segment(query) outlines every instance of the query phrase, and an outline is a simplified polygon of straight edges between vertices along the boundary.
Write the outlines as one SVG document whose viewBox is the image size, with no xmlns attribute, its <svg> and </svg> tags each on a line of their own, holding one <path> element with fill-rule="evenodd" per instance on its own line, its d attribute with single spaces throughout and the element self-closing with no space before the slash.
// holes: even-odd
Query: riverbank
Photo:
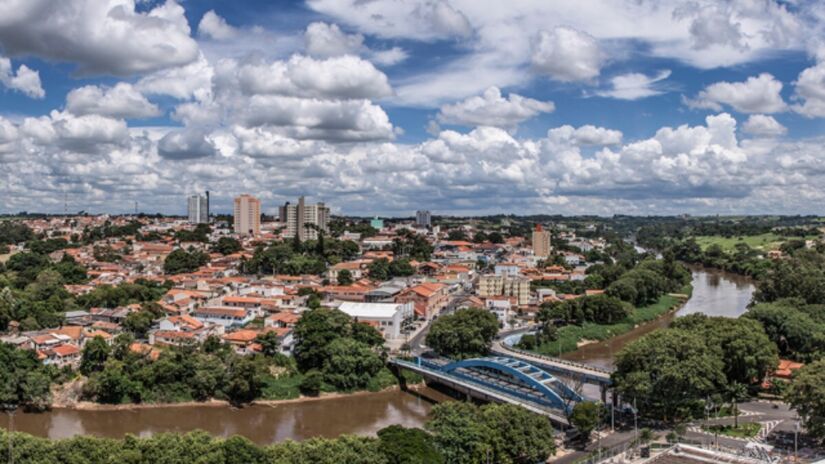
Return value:
<svg viewBox="0 0 825 464">
<path fill-rule="evenodd" d="M 556 356 L 575 351 L 580 348 L 589 344 L 602 342 L 627 333 L 639 326 L 653 321 L 668 314 L 676 312 L 686 304 L 692 293 L 692 285 L 687 285 L 681 289 L 678 294 L 665 294 L 654 304 L 634 309 L 633 314 L 621 322 L 614 324 L 600 324 L 588 322 L 581 325 L 569 325 L 559 329 L 557 340 L 541 344 L 532 351 L 543 355 Z"/>
<path fill-rule="evenodd" d="M 190 408 L 229 408 L 240 409 L 227 401 L 213 398 L 202 402 L 196 401 L 165 403 L 141 403 L 107 404 L 85 401 L 78 401 L 74 403 L 58 404 L 53 404 L 50 409 L 55 410 L 78 411 L 125 411 L 155 409 Z M 273 407 L 283 405 L 295 404 L 358 397 L 402 390 L 398 384 L 378 391 L 363 390 L 352 392 L 331 392 L 321 393 L 317 396 L 306 396 L 302 395 L 296 398 L 272 400 L 262 399 L 254 401 L 243 407 L 256 406 L 268 406 Z M 427 386 L 422 382 L 417 384 L 408 385 L 407 390 L 415 391 L 422 390 Z"/>
</svg>

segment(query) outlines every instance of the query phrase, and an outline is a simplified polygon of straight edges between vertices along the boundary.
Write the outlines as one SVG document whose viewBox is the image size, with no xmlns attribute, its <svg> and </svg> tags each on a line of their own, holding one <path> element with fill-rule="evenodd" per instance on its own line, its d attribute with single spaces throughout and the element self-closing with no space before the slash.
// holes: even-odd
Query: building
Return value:
<svg viewBox="0 0 825 464">
<path fill-rule="evenodd" d="M 431 227 L 431 215 L 430 211 L 426 210 L 420 210 L 416 212 L 416 226 L 423 227 Z"/>
<path fill-rule="evenodd" d="M 543 230 L 542 225 L 536 225 L 536 227 L 532 234 L 532 246 L 534 255 L 538 257 L 545 258 L 550 255 L 551 249 L 550 232 Z"/>
<path fill-rule="evenodd" d="M 208 192 L 207 195 L 202 195 L 198 194 L 190 196 L 188 199 L 188 222 L 195 224 L 209 223 L 209 209 Z"/>
<path fill-rule="evenodd" d="M 234 199 L 234 233 L 244 235 L 258 235 L 260 232 L 260 200 L 248 194 L 244 194 Z"/>
<path fill-rule="evenodd" d="M 525 277 L 517 276 L 495 275 L 482 275 L 479 279 L 477 292 L 479 296 L 485 298 L 499 296 L 504 296 L 515 297 L 518 305 L 526 305 L 529 303 L 530 291 L 530 279 Z"/>
<path fill-rule="evenodd" d="M 424 283 L 406 289 L 399 293 L 395 301 L 401 303 L 412 302 L 414 305 L 414 309 L 417 316 L 425 319 L 430 320 L 440 312 L 449 302 L 449 287 L 441 283 Z"/>
<path fill-rule="evenodd" d="M 369 324 L 375 326 L 387 340 L 398 339 L 402 337 L 401 329 L 405 321 L 409 321 L 413 318 L 414 310 L 414 305 L 412 302 L 400 303 L 377 303 L 355 302 L 342 302 L 338 309 L 360 322 Z"/>
<path fill-rule="evenodd" d="M 316 204 L 306 204 L 303 196 L 298 199 L 298 204 L 291 204 L 287 202 L 283 207 L 283 215 L 285 216 L 287 227 L 285 237 L 292 238 L 297 236 L 300 241 L 311 240 L 317 240 L 319 231 L 328 232 L 329 208 L 324 203 L 320 202 Z"/>
<path fill-rule="evenodd" d="M 370 225 L 372 228 L 380 231 L 384 227 L 384 223 L 382 219 L 381 219 L 376 216 L 370 221 Z"/>
</svg>

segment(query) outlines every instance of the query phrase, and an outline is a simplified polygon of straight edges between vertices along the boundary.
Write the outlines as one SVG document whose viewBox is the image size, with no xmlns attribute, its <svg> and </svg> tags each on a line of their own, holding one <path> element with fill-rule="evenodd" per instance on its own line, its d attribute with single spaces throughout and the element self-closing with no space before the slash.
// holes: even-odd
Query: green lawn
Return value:
<svg viewBox="0 0 825 464">
<path fill-rule="evenodd" d="M 694 237 L 703 250 L 714 244 L 719 245 L 723 250 L 730 251 L 739 243 L 744 243 L 753 249 L 768 250 L 777 249 L 781 243 L 790 238 L 771 233 L 756 235 L 732 237 L 729 238 L 717 235 L 711 236 L 698 236 Z M 817 235 L 812 235 L 804 238 L 807 239 L 812 239 L 817 237 Z"/>
<path fill-rule="evenodd" d="M 761 428 L 761 425 L 757 423 L 740 423 L 738 427 L 734 427 L 733 425 L 714 425 L 703 427 L 703 429 L 709 432 L 737 438 L 751 438 L 756 436 L 759 432 Z"/>
<path fill-rule="evenodd" d="M 587 322 L 580 326 L 572 325 L 566 326 L 559 329 L 559 338 L 555 341 L 540 345 L 535 351 L 547 355 L 556 355 L 577 350 L 579 341 L 586 340 L 597 340 L 602 341 L 626 333 L 633 329 L 636 325 L 656 319 L 681 303 L 680 299 L 669 295 L 663 295 L 658 302 L 648 306 L 636 308 L 631 316 L 619 323 L 606 325 Z M 679 292 L 690 295 L 692 289 L 689 284 Z"/>
</svg>

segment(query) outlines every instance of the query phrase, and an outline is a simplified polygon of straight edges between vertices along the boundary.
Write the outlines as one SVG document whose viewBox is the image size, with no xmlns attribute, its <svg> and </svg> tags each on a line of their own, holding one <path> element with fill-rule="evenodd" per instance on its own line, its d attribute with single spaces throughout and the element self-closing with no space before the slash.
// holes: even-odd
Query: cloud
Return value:
<svg viewBox="0 0 825 464">
<path fill-rule="evenodd" d="M 217 40 L 221 40 L 230 39 L 234 37 L 238 34 L 238 30 L 228 24 L 224 18 L 220 16 L 213 10 L 209 10 L 202 18 L 198 26 L 198 34 L 205 37 Z"/>
<path fill-rule="evenodd" d="M 45 97 L 45 92 L 42 87 L 38 71 L 33 70 L 24 65 L 20 65 L 15 73 L 12 68 L 11 61 L 7 58 L 0 56 L 0 82 L 7 88 L 21 92 L 32 98 L 41 99 Z"/>
<path fill-rule="evenodd" d="M 270 63 L 250 64 L 241 64 L 238 69 L 238 77 L 242 90 L 248 94 L 272 94 L 316 98 L 383 98 L 393 93 L 386 75 L 377 69 L 369 62 L 353 56 L 343 56 L 320 60 L 295 54 L 287 61 L 275 61 Z"/>
<path fill-rule="evenodd" d="M 793 110 L 807 117 L 825 117 L 825 61 L 802 71 L 795 83 L 795 97 L 803 102 L 801 104 L 793 105 Z"/>
<path fill-rule="evenodd" d="M 656 85 L 660 82 L 668 78 L 671 74 L 671 70 L 662 70 L 653 76 L 649 76 L 639 73 L 631 73 L 614 76 L 610 80 L 611 88 L 607 90 L 602 90 L 594 93 L 599 96 L 627 100 L 635 100 L 660 95 L 665 92 L 661 85 Z"/>
<path fill-rule="evenodd" d="M 559 26 L 550 31 L 541 31 L 537 37 L 531 57 L 531 63 L 538 72 L 545 74 L 556 80 L 564 82 L 583 81 L 591 80 L 599 75 L 603 60 L 603 56 L 597 40 L 588 34 L 568 27 Z"/>
<path fill-rule="evenodd" d="M 785 135 L 788 129 L 782 125 L 771 116 L 759 114 L 755 114 L 750 116 L 743 125 L 743 129 L 745 132 L 758 137 L 776 137 Z"/>
<path fill-rule="evenodd" d="M 66 98 L 66 110 L 76 115 L 97 114 L 117 118 L 139 119 L 158 116 L 162 113 L 159 108 L 150 102 L 130 84 L 122 82 L 112 87 L 103 87 L 91 85 L 74 89 L 69 92 Z"/>
<path fill-rule="evenodd" d="M 215 146 L 209 138 L 207 133 L 198 131 L 190 131 L 183 130 L 179 131 L 171 131 L 164 136 L 158 143 L 157 150 L 159 155 L 165 158 L 173 160 L 185 160 L 212 156 L 217 153 Z"/>
<path fill-rule="evenodd" d="M 749 78 L 744 82 L 718 82 L 710 85 L 703 90 L 693 99 L 686 99 L 686 104 L 692 108 L 700 108 L 721 111 L 723 105 L 727 105 L 742 113 L 772 113 L 784 111 L 788 108 L 781 95 L 783 84 L 768 73 L 763 73 L 758 76 Z"/>
<path fill-rule="evenodd" d="M 142 93 L 153 95 L 167 95 L 182 100 L 193 98 L 200 99 L 208 98 L 211 94 L 212 79 L 214 75 L 214 69 L 202 53 L 197 60 L 186 65 L 154 72 L 141 78 L 135 86 Z"/>
<path fill-rule="evenodd" d="M 438 121 L 445 124 L 454 124 L 472 126 L 485 125 L 512 128 L 520 123 L 541 113 L 548 113 L 555 110 L 554 102 L 534 100 L 511 92 L 507 98 L 502 97 L 500 90 L 496 87 L 490 87 L 480 96 L 471 97 L 454 104 L 442 106 L 437 116 Z"/>
<path fill-rule="evenodd" d="M 307 26 L 304 36 L 306 53 L 311 56 L 321 58 L 327 58 L 348 55 L 361 55 L 380 65 L 391 66 L 400 63 L 408 58 L 408 53 L 399 47 L 382 50 L 372 50 L 364 44 L 364 36 L 360 34 L 348 34 L 342 31 L 338 25 L 321 22 L 313 22 Z"/>
<path fill-rule="evenodd" d="M 560 127 L 548 130 L 547 138 L 554 143 L 559 144 L 570 144 L 579 146 L 596 145 L 616 145 L 621 143 L 623 135 L 621 131 L 587 125 L 576 128 L 569 125 L 565 125 Z"/>
<path fill-rule="evenodd" d="M 136 12 L 134 2 L 114 0 L 86 0 L 53 2 L 49 0 L 27 0 L 0 3 L 0 45 L 9 55 L 33 55 L 49 60 L 75 63 L 82 74 L 132 75 L 185 64 L 197 59 L 198 45 L 190 36 L 190 30 L 182 7 L 171 0 L 146 12 Z"/>
</svg>

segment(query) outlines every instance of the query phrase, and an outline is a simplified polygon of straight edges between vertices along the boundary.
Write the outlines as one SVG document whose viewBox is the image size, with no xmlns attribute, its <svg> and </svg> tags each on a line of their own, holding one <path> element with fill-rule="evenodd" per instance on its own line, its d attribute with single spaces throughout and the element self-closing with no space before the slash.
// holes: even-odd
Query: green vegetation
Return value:
<svg viewBox="0 0 825 464">
<path fill-rule="evenodd" d="M 739 244 L 743 244 L 751 248 L 764 252 L 771 250 L 779 249 L 782 244 L 790 238 L 770 232 L 764 234 L 727 237 L 719 235 L 707 236 L 695 236 L 694 238 L 704 252 L 710 247 L 716 245 L 726 252 L 731 252 L 735 250 Z M 809 240 L 818 237 L 818 234 L 812 234 L 799 237 L 798 239 L 805 240 Z"/>
<path fill-rule="evenodd" d="M 449 464 L 473 464 L 481 462 L 493 462 L 502 464 L 529 463 L 544 462 L 555 450 L 552 425 L 547 418 L 531 413 L 520 407 L 507 404 L 489 404 L 479 407 L 463 402 L 447 402 L 436 405 L 431 412 L 431 419 L 426 425 L 426 429 L 433 434 L 434 443 Z"/>
<path fill-rule="evenodd" d="M 51 401 L 50 386 L 53 375 L 36 357 L 35 352 L 28 350 L 19 350 L 0 342 L 0 408 L 10 412 L 20 408 L 31 410 L 41 410 L 47 408 Z"/>
<path fill-rule="evenodd" d="M 235 253 L 241 251 L 242 249 L 241 243 L 236 239 L 231 237 L 220 237 L 216 243 L 212 246 L 212 250 L 219 253 L 223 255 L 227 255 Z"/>
<path fill-rule="evenodd" d="M 433 323 L 426 337 L 426 343 L 440 355 L 455 359 L 463 359 L 486 355 L 493 340 L 498 332 L 499 324 L 495 315 L 489 311 L 478 308 L 460 309 L 454 313 L 440 317 Z"/>
<path fill-rule="evenodd" d="M 175 239 L 181 242 L 196 242 L 209 243 L 209 235 L 211 232 L 211 227 L 207 224 L 197 224 L 193 230 L 179 230 L 175 232 Z"/>
<path fill-rule="evenodd" d="M 177 248 L 166 257 L 164 263 L 164 272 L 167 274 L 178 274 L 182 273 L 193 272 L 209 262 L 209 256 L 204 252 L 197 250 L 193 250 L 187 251 L 181 248 Z"/>
<path fill-rule="evenodd" d="M 415 272 L 408 259 L 404 258 L 394 260 L 391 262 L 385 258 L 381 258 L 373 261 L 368 268 L 370 278 L 378 280 L 387 280 L 396 277 L 412 276 Z"/>
<path fill-rule="evenodd" d="M 702 428 L 709 432 L 736 438 L 742 438 L 742 439 L 755 437 L 759 432 L 762 426 L 758 423 L 742 423 L 737 426 L 733 425 L 711 425 Z"/>
<path fill-rule="evenodd" d="M 0 221 L 0 245 L 15 245 L 19 243 L 26 242 L 34 238 L 34 235 L 30 228 L 21 222 L 15 221 Z"/>
<path fill-rule="evenodd" d="M 328 264 L 335 264 L 353 259 L 360 252 L 357 243 L 347 240 L 339 240 L 324 238 L 322 233 L 317 241 L 310 240 L 303 242 L 295 240 L 274 242 L 267 246 L 260 245 L 255 251 L 253 257 L 243 263 L 243 271 L 248 274 L 286 274 L 290 275 L 313 274 L 319 275 L 326 271 Z"/>
<path fill-rule="evenodd" d="M 586 401 L 575 404 L 569 419 L 571 424 L 578 430 L 581 440 L 585 442 L 588 440 L 592 432 L 600 424 L 603 408 L 599 403 Z"/>
<path fill-rule="evenodd" d="M 790 387 L 786 393 L 785 398 L 790 404 L 798 412 L 809 435 L 817 439 L 821 444 L 825 445 L 825 359 L 820 359 L 805 366 L 797 372 Z"/>
<path fill-rule="evenodd" d="M 760 329 L 760 325 L 753 320 L 710 317 L 696 314 L 677 320 L 671 328 L 657 330 L 629 344 L 618 354 L 613 379 L 617 389 L 626 398 L 635 400 L 642 415 L 675 422 L 703 415 L 706 398 L 728 398 L 736 411 L 735 404 L 747 396 L 747 387 L 756 388 L 769 370 L 773 369 L 777 362 L 776 347 Z"/>
</svg>

